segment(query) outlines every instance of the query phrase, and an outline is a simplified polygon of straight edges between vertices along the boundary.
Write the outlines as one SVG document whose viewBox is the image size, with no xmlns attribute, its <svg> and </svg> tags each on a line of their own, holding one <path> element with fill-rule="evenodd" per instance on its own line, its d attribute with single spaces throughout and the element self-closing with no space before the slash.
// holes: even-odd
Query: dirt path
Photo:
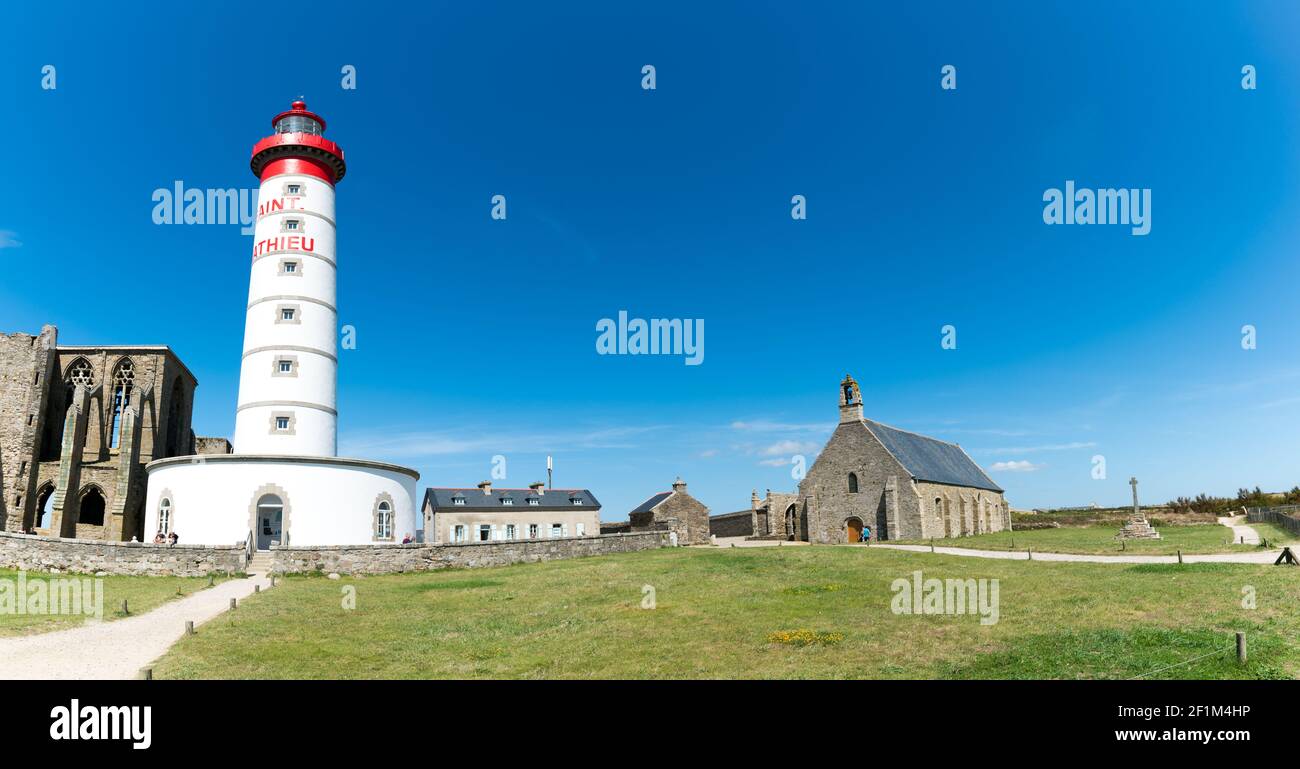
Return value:
<svg viewBox="0 0 1300 769">
<path fill-rule="evenodd" d="M 1236 517 L 1220 517 L 1217 519 L 1219 523 L 1232 529 L 1234 542 L 1243 542 L 1246 544 L 1260 544 L 1260 537 L 1257 531 L 1253 528 L 1245 524 L 1245 516 L 1238 516 Z"/>
<path fill-rule="evenodd" d="M 1146 563 L 1178 563 L 1177 555 L 1110 555 L 1043 553 L 1034 551 L 1031 560 L 1038 561 L 1103 563 L 1139 564 Z M 1184 563 L 1272 563 L 1278 556 L 1281 550 L 1266 549 L 1253 552 L 1193 555 L 1183 554 Z M 970 557 L 1019 560 L 1026 560 L 1030 558 L 1026 551 L 995 551 L 936 546 L 934 552 L 942 554 Z M 904 545 L 874 544 L 869 547 L 930 553 L 929 545 Z"/>
<path fill-rule="evenodd" d="M 137 677 L 141 670 L 160 657 L 184 634 L 186 620 L 192 620 L 197 626 L 228 610 L 231 598 L 241 599 L 253 593 L 256 585 L 266 590 L 270 585 L 269 576 L 258 574 L 247 578 L 229 580 L 185 598 L 169 602 L 145 614 L 114 621 L 90 621 L 76 628 L 41 634 L 0 639 L 0 679 L 129 679 Z"/>
</svg>

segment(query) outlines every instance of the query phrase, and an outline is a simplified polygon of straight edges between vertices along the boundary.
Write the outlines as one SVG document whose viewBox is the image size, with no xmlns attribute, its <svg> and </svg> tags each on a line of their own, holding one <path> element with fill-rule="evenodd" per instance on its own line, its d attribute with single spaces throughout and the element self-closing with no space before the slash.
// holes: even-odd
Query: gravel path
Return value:
<svg viewBox="0 0 1300 769">
<path fill-rule="evenodd" d="M 1103 555 L 1044 553 L 1035 551 L 1032 556 L 1033 561 L 1050 561 L 1135 564 L 1148 563 L 1178 563 L 1177 555 Z M 1194 555 L 1184 553 L 1183 560 L 1187 563 L 1272 563 L 1279 555 L 1281 549 L 1268 549 L 1254 552 Z M 937 553 L 961 556 L 1000 559 L 1027 560 L 1029 556 L 1025 550 L 1009 551 L 994 551 L 938 546 L 933 550 Z M 874 544 L 869 547 L 930 553 L 929 545 L 904 545 Z"/>
<path fill-rule="evenodd" d="M 169 602 L 145 614 L 112 621 L 88 620 L 84 625 L 71 629 L 34 635 L 0 639 L 0 680 L 21 679 L 133 679 L 184 635 L 186 620 L 192 620 L 197 626 L 228 610 L 231 598 L 241 599 L 253 593 L 256 586 L 269 587 L 269 576 L 258 574 L 247 578 L 229 580 L 185 598 Z"/>
<path fill-rule="evenodd" d="M 1260 537 L 1257 531 L 1251 527 L 1244 524 L 1245 520 L 1245 516 L 1238 516 L 1236 517 L 1220 517 L 1217 519 L 1219 523 L 1232 529 L 1234 542 L 1242 542 L 1244 537 L 1244 544 L 1260 544 Z"/>
</svg>

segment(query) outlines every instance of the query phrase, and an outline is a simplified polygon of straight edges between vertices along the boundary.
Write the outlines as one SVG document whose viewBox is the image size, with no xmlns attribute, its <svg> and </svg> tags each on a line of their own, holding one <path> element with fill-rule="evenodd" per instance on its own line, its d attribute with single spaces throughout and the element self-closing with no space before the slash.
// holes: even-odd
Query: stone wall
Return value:
<svg viewBox="0 0 1300 769">
<path fill-rule="evenodd" d="M 632 525 L 630 521 L 610 522 L 602 522 L 600 525 L 600 534 L 629 533 L 632 531 Z"/>
<path fill-rule="evenodd" d="M 246 565 L 246 552 L 243 545 L 217 546 L 175 546 L 68 539 L 0 532 L 0 568 L 6 568 L 46 572 L 53 571 L 92 574 L 100 572 L 118 575 L 154 575 L 195 576 L 244 572 Z"/>
<path fill-rule="evenodd" d="M 223 455 L 233 453 L 232 445 L 226 438 L 222 437 L 194 436 L 194 455 L 205 455 L 218 454 Z"/>
<path fill-rule="evenodd" d="M 712 535 L 719 537 L 728 537 L 751 536 L 753 532 L 753 522 L 754 518 L 752 509 L 739 512 L 715 515 L 709 518 L 709 530 Z"/>
<path fill-rule="evenodd" d="M 55 370 L 57 331 L 53 326 L 45 326 L 38 336 L 24 334 L 0 335 L 0 531 L 21 532 L 35 507 L 36 485 L 36 457 L 40 453 L 46 407 L 47 382 Z"/>
<path fill-rule="evenodd" d="M 460 568 L 485 567 L 575 558 L 656 549 L 669 546 L 671 537 L 667 531 L 565 538 L 448 544 L 374 545 L 318 547 L 277 547 L 272 549 L 274 573 L 299 573 L 380 574 Z"/>
<path fill-rule="evenodd" d="M 908 509 L 919 505 L 925 520 L 925 534 L 920 536 L 938 538 L 963 536 L 1001 531 L 1011 528 L 1009 509 L 1002 493 L 987 490 L 923 482 L 916 482 L 905 496 Z"/>
</svg>

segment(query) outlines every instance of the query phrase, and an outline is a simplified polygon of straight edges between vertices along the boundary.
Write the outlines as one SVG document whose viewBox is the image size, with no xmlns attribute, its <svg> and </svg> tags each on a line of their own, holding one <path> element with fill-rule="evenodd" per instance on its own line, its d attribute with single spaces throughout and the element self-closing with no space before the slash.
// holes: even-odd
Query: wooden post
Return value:
<svg viewBox="0 0 1300 769">
<path fill-rule="evenodd" d="M 193 621 L 186 621 L 185 625 L 185 629 L 186 635 L 194 635 L 194 625 Z"/>
<path fill-rule="evenodd" d="M 1121 550 L 1122 552 L 1126 551 L 1126 540 L 1121 540 Z"/>
<path fill-rule="evenodd" d="M 153 680 L 153 668 L 144 668 L 144 680 Z"/>
<path fill-rule="evenodd" d="M 260 593 L 260 585 L 255 585 L 255 593 Z"/>
<path fill-rule="evenodd" d="M 277 575 L 273 574 L 270 577 L 270 584 L 273 588 L 276 584 L 276 576 Z M 735 545 L 733 542 L 732 546 L 735 547 Z"/>
<path fill-rule="evenodd" d="M 208 587 L 213 587 L 215 583 L 214 582 L 214 577 L 210 572 L 209 577 Z"/>
<path fill-rule="evenodd" d="M 127 599 L 123 599 L 122 606 L 122 611 L 124 615 L 129 615 L 129 608 Z"/>
<path fill-rule="evenodd" d="M 237 605 L 237 603 L 236 598 L 231 597 L 230 602 L 230 609 L 232 610 L 236 609 Z"/>
<path fill-rule="evenodd" d="M 1030 548 L 1027 548 L 1027 560 L 1032 560 L 1032 547 L 1028 547 Z"/>
<path fill-rule="evenodd" d="M 1247 660 L 1247 650 L 1245 634 L 1242 632 L 1236 632 L 1236 647 L 1237 659 L 1239 664 L 1245 664 Z"/>
<path fill-rule="evenodd" d="M 1182 554 L 1181 549 L 1177 549 L 1178 564 L 1183 564 L 1183 558 Z"/>
<path fill-rule="evenodd" d="M 934 553 L 935 551 L 934 538 L 933 540 L 933 536 L 930 540 L 931 552 Z"/>
<path fill-rule="evenodd" d="M 1240 538 L 1240 544 L 1244 544 L 1244 536 L 1243 534 Z"/>
</svg>

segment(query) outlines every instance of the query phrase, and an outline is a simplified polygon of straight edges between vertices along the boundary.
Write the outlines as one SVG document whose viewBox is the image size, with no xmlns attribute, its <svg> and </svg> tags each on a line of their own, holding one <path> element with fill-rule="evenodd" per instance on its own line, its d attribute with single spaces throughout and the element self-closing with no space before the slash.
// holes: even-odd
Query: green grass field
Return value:
<svg viewBox="0 0 1300 769">
<path fill-rule="evenodd" d="M 1300 569 L 1241 564 L 1131 565 L 1052 563 L 968 558 L 867 548 L 813 546 L 777 548 L 683 548 L 509 567 L 353 578 L 289 577 L 180 641 L 153 670 L 161 678 L 1124 678 L 1156 672 L 1152 678 L 1290 678 L 1300 672 Z M 939 617 L 891 612 L 891 583 L 920 569 L 926 578 L 999 579 L 999 622 L 982 626 L 977 615 Z M 1248 633 L 1249 663 L 1239 667 L 1232 654 L 1234 630 Z M 645 586 L 653 588 L 656 608 L 642 608 Z M 355 589 L 355 609 L 342 607 L 347 589 Z M 1256 608 L 1243 608 L 1243 589 L 1255 595 Z"/>
<path fill-rule="evenodd" d="M 1003 532 L 957 538 L 935 539 L 935 545 L 995 550 L 1024 549 L 1031 547 L 1040 552 L 1087 554 L 1108 554 L 1121 552 L 1121 542 L 1115 539 L 1120 527 L 1090 526 Z M 1204 525 L 1167 526 L 1156 529 L 1162 535 L 1160 540 L 1126 540 L 1123 545 L 1124 551 L 1135 554 L 1172 555 L 1181 549 L 1184 554 L 1203 554 L 1254 551 L 1256 546 L 1229 543 L 1233 532 L 1227 527 L 1216 524 Z M 1271 544 L 1291 542 L 1294 538 L 1284 531 L 1267 523 L 1255 526 L 1261 537 L 1267 537 Z M 898 544 L 929 544 L 929 540 L 903 540 Z"/>
<path fill-rule="evenodd" d="M 103 620 L 122 619 L 122 604 L 125 599 L 132 615 L 140 614 L 158 607 L 165 602 L 207 588 L 208 578 L 105 576 L 103 580 Z M 89 617 L 83 615 L 20 614 L 0 609 L 0 637 L 40 633 L 70 628 L 84 623 Z M 69 578 L 95 580 L 90 575 L 57 575 L 35 572 L 26 572 L 27 580 L 51 580 Z M 16 589 L 19 571 L 0 569 L 0 580 L 6 581 Z M 225 578 L 217 576 L 218 583 Z"/>
</svg>

